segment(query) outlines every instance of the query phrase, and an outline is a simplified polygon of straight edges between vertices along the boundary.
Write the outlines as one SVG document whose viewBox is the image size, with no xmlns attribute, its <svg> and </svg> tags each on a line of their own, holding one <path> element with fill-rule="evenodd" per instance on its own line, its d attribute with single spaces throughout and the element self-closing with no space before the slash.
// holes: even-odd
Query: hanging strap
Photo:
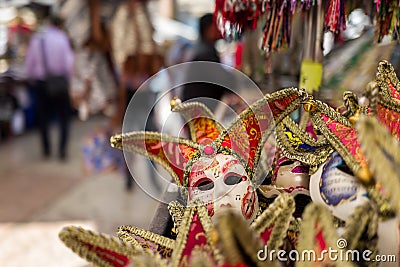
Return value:
<svg viewBox="0 0 400 267">
<path fill-rule="evenodd" d="M 42 36 L 40 40 L 40 44 L 41 50 L 42 58 L 45 74 L 46 78 L 48 76 L 49 72 L 48 66 L 46 58 L 45 47 L 44 36 Z"/>
</svg>

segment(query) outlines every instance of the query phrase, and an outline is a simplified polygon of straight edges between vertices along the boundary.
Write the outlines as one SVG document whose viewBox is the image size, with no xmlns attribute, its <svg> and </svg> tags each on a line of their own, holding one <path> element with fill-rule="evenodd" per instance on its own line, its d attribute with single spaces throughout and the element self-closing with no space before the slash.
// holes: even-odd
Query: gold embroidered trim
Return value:
<svg viewBox="0 0 400 267">
<path fill-rule="evenodd" d="M 216 265 L 213 261 L 209 254 L 203 251 L 196 250 L 194 250 L 191 256 L 190 267 L 216 267 Z"/>
<path fill-rule="evenodd" d="M 360 247 L 360 238 L 363 233 L 367 228 L 367 237 L 370 241 L 377 234 L 378 226 L 378 220 L 377 211 L 369 202 L 361 206 L 356 207 L 353 213 L 350 217 L 345 228 L 342 236 L 347 242 L 346 250 L 353 250 Z M 377 245 L 376 243 L 374 249 L 369 249 L 372 251 L 377 251 Z"/>
<path fill-rule="evenodd" d="M 145 255 L 138 255 L 131 258 L 129 267 L 131 266 L 138 267 L 164 267 L 169 265 L 168 261 L 162 258 L 161 257 L 161 256 L 157 254 L 151 255 L 147 255 L 143 254 Z"/>
<path fill-rule="evenodd" d="M 144 229 L 133 226 L 122 226 L 118 228 L 118 232 L 117 233 L 119 238 L 125 242 L 131 244 L 135 246 L 139 245 L 140 247 L 140 243 L 135 239 L 135 237 L 131 235 L 135 235 L 164 247 L 169 249 L 173 249 L 175 244 L 175 240 L 162 236 L 159 235 Z"/>
<path fill-rule="evenodd" d="M 321 114 L 325 114 L 332 119 L 345 126 L 352 128 L 352 126 L 348 119 L 337 112 L 326 104 L 318 100 L 314 100 L 317 106 L 316 111 L 311 113 L 310 115 L 313 123 L 317 126 L 320 131 L 337 152 L 338 152 L 351 170 L 355 175 L 361 168 L 360 164 L 356 161 L 354 157 L 351 153 L 346 147 L 341 140 L 334 135 L 328 127 L 325 122 L 322 118 Z"/>
<path fill-rule="evenodd" d="M 284 156 L 288 158 L 300 161 L 308 165 L 316 166 L 325 162 L 328 157 L 333 151 L 332 147 L 330 146 L 325 138 L 323 138 L 317 141 L 308 135 L 305 131 L 301 130 L 297 124 L 289 117 L 286 117 L 282 122 L 278 124 L 276 128 L 277 138 L 277 144 L 281 149 Z M 309 152 L 299 151 L 293 147 L 286 133 L 285 128 L 286 126 L 292 133 L 294 135 L 293 138 L 298 138 L 301 142 L 305 144 L 316 148 L 316 152 Z"/>
<path fill-rule="evenodd" d="M 380 219 L 384 220 L 392 218 L 396 216 L 395 208 L 386 197 L 381 194 L 376 187 L 377 186 L 368 186 L 367 189 L 368 195 L 371 200 L 375 203 L 378 209 L 378 212 Z"/>
<path fill-rule="evenodd" d="M 270 238 L 267 243 L 268 249 L 278 249 L 287 233 L 290 223 L 292 220 L 292 215 L 295 210 L 295 203 L 294 199 L 291 195 L 287 194 L 280 194 L 268 208 L 258 217 L 256 219 L 250 227 L 259 235 L 265 232 L 265 230 L 273 226 Z"/>
<path fill-rule="evenodd" d="M 199 220 L 204 230 L 207 243 L 213 253 L 213 257 L 219 265 L 223 262 L 223 258 L 219 250 L 215 246 L 212 236 L 215 230 L 210 218 L 207 210 L 203 203 L 195 200 L 188 203 L 188 206 L 185 212 L 184 217 L 178 230 L 179 234 L 175 242 L 175 248 L 172 254 L 171 259 L 171 266 L 175 267 L 179 267 L 183 255 L 182 255 L 187 243 L 187 239 L 190 231 L 190 227 L 192 223 L 195 212 L 197 212 Z"/>
<path fill-rule="evenodd" d="M 131 258 L 138 255 L 141 255 L 146 252 L 140 247 L 132 246 L 132 245 L 120 242 L 117 238 L 109 236 L 103 234 L 99 234 L 89 230 L 86 230 L 81 227 L 68 226 L 63 229 L 59 234 L 59 238 L 63 241 L 63 243 L 82 258 L 91 263 L 97 266 L 108 267 L 115 267 L 111 263 L 99 257 L 95 250 L 83 244 L 84 243 L 105 249 L 112 251 L 125 256 Z"/>
<path fill-rule="evenodd" d="M 174 179 L 177 185 L 181 185 L 180 179 L 168 163 L 162 160 L 158 157 L 147 152 L 144 148 L 126 144 L 125 142 L 136 140 L 141 140 L 152 139 L 158 140 L 162 142 L 169 142 L 178 144 L 182 144 L 193 148 L 199 150 L 201 147 L 201 145 L 190 140 L 159 133 L 155 132 L 147 132 L 141 131 L 139 132 L 132 132 L 113 136 L 110 138 L 111 146 L 122 150 L 127 151 L 134 152 L 142 155 L 156 162 L 166 169 L 171 175 Z"/>
<path fill-rule="evenodd" d="M 391 135 L 384 126 L 380 124 L 376 118 L 370 117 L 362 117 L 359 122 L 358 126 L 359 138 L 361 145 L 361 147 L 366 156 L 369 161 L 369 166 L 375 174 L 377 180 L 381 182 L 384 187 L 385 191 L 387 191 L 397 212 L 400 211 L 400 178 L 397 170 L 400 165 L 400 148 L 399 143 L 396 138 Z M 382 203 L 380 209 L 381 210 L 388 209 L 387 204 L 386 205 Z M 376 194 L 372 193 L 372 195 L 377 197 L 381 194 Z"/>
<path fill-rule="evenodd" d="M 234 266 L 237 264 L 245 262 L 245 257 L 251 259 L 252 267 L 254 263 L 258 266 L 265 266 L 265 263 L 259 260 L 257 256 L 258 251 L 263 248 L 259 235 L 250 229 L 248 224 L 244 220 L 242 216 L 229 210 L 223 213 L 219 214 L 216 224 L 216 227 L 218 235 L 218 243 L 225 258 L 225 263 Z"/>
<path fill-rule="evenodd" d="M 174 226 L 177 234 L 178 232 L 179 234 L 178 230 L 184 217 L 185 211 L 186 208 L 178 202 L 176 201 L 171 201 L 168 205 L 168 210 L 171 216 L 174 223 Z"/>
<path fill-rule="evenodd" d="M 340 250 L 337 246 L 338 236 L 335 229 L 333 225 L 333 218 L 329 210 L 323 206 L 319 204 L 314 203 L 310 203 L 305 209 L 303 216 L 303 221 L 301 227 L 301 232 L 299 236 L 298 245 L 299 256 L 301 255 L 306 251 L 314 251 L 318 253 L 315 249 L 316 243 L 316 236 L 318 233 L 315 228 L 317 224 L 320 226 L 323 236 L 325 242 L 327 247 L 334 248 L 340 251 Z M 344 261 L 331 262 L 332 266 L 354 266 L 350 262 Z M 306 260 L 302 260 L 297 263 L 297 266 L 304 267 L 308 267 L 313 263 Z"/>
<path fill-rule="evenodd" d="M 393 84 L 393 85 L 398 93 L 400 88 L 400 83 L 393 67 L 388 61 L 381 61 L 378 65 L 378 71 L 376 77 L 376 82 L 380 89 L 380 96 L 378 100 L 379 104 L 387 108 L 395 111 L 400 113 L 400 102 L 392 97 L 391 90 L 389 87 L 389 83 Z"/>
<path fill-rule="evenodd" d="M 215 126 L 219 133 L 220 133 L 224 130 L 220 123 L 215 120 L 215 116 L 214 115 L 208 107 L 202 103 L 198 102 L 186 102 L 178 105 L 172 109 L 173 112 L 177 112 L 181 113 L 187 122 L 189 122 L 190 133 L 192 141 L 198 142 L 197 141 L 194 123 L 192 119 L 194 119 L 193 116 L 193 109 L 197 109 L 202 111 L 201 117 L 204 117 L 209 119 Z"/>
</svg>

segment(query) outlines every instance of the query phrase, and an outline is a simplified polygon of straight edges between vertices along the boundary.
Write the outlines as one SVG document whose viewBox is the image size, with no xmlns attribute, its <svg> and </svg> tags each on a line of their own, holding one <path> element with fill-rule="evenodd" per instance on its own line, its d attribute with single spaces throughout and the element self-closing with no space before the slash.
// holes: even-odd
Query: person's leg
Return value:
<svg viewBox="0 0 400 267">
<path fill-rule="evenodd" d="M 42 149 L 42 153 L 45 158 L 49 157 L 51 153 L 49 137 L 49 127 L 51 116 L 50 112 L 51 108 L 50 104 L 51 104 L 45 91 L 43 82 L 37 82 L 35 86 L 37 103 L 37 115 L 38 123 L 40 134 Z"/>
<path fill-rule="evenodd" d="M 56 107 L 59 118 L 60 129 L 59 150 L 59 156 L 61 160 L 62 160 L 66 159 L 67 155 L 67 149 L 69 134 L 70 119 L 71 111 L 70 106 L 69 99 L 67 99 L 63 98 L 56 102 L 58 103 L 57 107 Z"/>
</svg>

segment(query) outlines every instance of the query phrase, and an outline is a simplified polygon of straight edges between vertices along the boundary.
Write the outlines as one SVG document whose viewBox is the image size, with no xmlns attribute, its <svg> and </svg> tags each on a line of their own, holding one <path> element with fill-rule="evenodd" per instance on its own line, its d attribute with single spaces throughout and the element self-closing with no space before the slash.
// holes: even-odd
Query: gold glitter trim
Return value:
<svg viewBox="0 0 400 267">
<path fill-rule="evenodd" d="M 109 267 L 114 267 L 111 263 L 103 259 L 98 255 L 94 249 L 86 245 L 94 246 L 121 254 L 129 258 L 145 253 L 145 251 L 140 247 L 133 246 L 119 241 L 117 238 L 109 236 L 103 234 L 99 234 L 89 230 L 86 230 L 81 227 L 67 226 L 59 233 L 59 237 L 63 243 L 82 258 L 96 266 Z"/>
<path fill-rule="evenodd" d="M 350 217 L 345 228 L 342 236 L 347 242 L 346 250 L 360 249 L 360 242 L 361 236 L 367 228 L 367 236 L 368 240 L 373 239 L 377 233 L 378 229 L 378 211 L 369 203 L 364 204 L 364 205 L 356 207 L 353 214 Z M 367 247 L 372 251 L 377 252 L 377 244 L 373 247 Z"/>
<path fill-rule="evenodd" d="M 325 122 L 322 118 L 321 114 L 324 114 L 330 118 L 347 127 L 352 128 L 352 126 L 348 119 L 327 105 L 327 104 L 317 100 L 312 100 L 316 103 L 317 107 L 316 111 L 310 114 L 312 121 L 318 128 L 324 136 L 333 147 L 340 155 L 354 174 L 357 174 L 361 168 L 360 164 L 356 160 L 340 139 L 334 135 L 328 127 Z"/>
<path fill-rule="evenodd" d="M 248 224 L 244 220 L 242 216 L 229 210 L 218 215 L 215 228 L 216 227 L 218 235 L 218 243 L 225 258 L 225 264 L 229 264 L 231 266 L 246 262 L 247 265 L 252 266 L 265 266 L 265 263 L 259 260 L 256 253 L 263 248 L 260 237 L 255 232 L 250 229 Z M 251 264 L 247 261 L 251 259 Z"/>
<path fill-rule="evenodd" d="M 380 124 L 376 118 L 363 116 L 360 120 L 358 126 L 359 138 L 363 152 L 364 152 L 369 162 L 369 167 L 374 173 L 377 180 L 382 183 L 384 188 L 388 193 L 397 212 L 400 212 L 400 179 L 398 170 L 400 165 L 400 146 L 398 140 L 390 134 L 384 126 Z"/>
<path fill-rule="evenodd" d="M 349 91 L 345 91 L 343 94 L 343 105 L 346 109 L 346 110 L 342 115 L 348 118 L 356 114 L 360 109 L 360 107 L 358 103 L 358 99 L 357 95 L 353 92 Z"/>
<path fill-rule="evenodd" d="M 378 65 L 378 71 L 376 77 L 376 82 L 380 89 L 378 102 L 383 106 L 391 110 L 398 112 L 400 112 L 400 101 L 399 101 L 392 97 L 391 93 L 391 89 L 389 87 L 389 83 L 393 84 L 393 85 L 398 93 L 400 88 L 400 83 L 393 67 L 388 61 L 381 61 Z"/>
<path fill-rule="evenodd" d="M 321 231 L 327 248 L 330 248 L 340 250 L 337 246 L 338 236 L 334 227 L 333 222 L 333 218 L 329 210 L 323 206 L 319 204 L 314 203 L 310 203 L 305 209 L 303 216 L 303 221 L 301 227 L 301 231 L 299 237 L 298 243 L 298 247 L 299 255 L 303 255 L 304 251 L 315 251 L 318 257 L 320 257 L 319 252 L 315 250 L 317 243 L 316 236 L 318 233 L 315 227 L 318 224 Z M 349 262 L 345 261 L 339 261 L 335 262 L 330 262 L 323 264 L 321 261 L 321 266 L 341 266 L 349 267 L 354 265 Z M 310 262 L 305 259 L 298 262 L 296 266 L 303 267 L 307 267 L 313 265 L 313 262 Z"/>
<path fill-rule="evenodd" d="M 285 117 L 282 122 L 278 124 L 276 128 L 277 138 L 277 144 L 281 149 L 284 156 L 290 159 L 297 160 L 311 166 L 316 166 L 325 162 L 328 157 L 333 151 L 332 147 L 330 146 L 325 138 L 323 138 L 317 141 L 311 137 L 294 122 L 290 117 Z M 310 152 L 300 151 L 299 149 L 293 148 L 292 143 L 289 138 L 285 130 L 286 126 L 292 134 L 292 139 L 298 139 L 302 143 L 313 147 L 316 149 L 314 152 Z"/>
<path fill-rule="evenodd" d="M 168 205 L 168 209 L 174 223 L 174 225 L 177 234 L 179 233 L 178 230 L 184 217 L 185 211 L 186 208 L 178 202 L 176 201 L 171 201 Z"/>
<path fill-rule="evenodd" d="M 291 195 L 287 194 L 280 194 L 274 201 L 254 222 L 250 227 L 259 235 L 265 232 L 266 229 L 273 227 L 270 237 L 266 245 L 267 245 L 269 250 L 278 249 L 282 244 L 284 238 L 287 234 L 287 230 L 289 229 L 289 225 L 293 218 L 292 215 L 295 210 L 295 203 L 294 199 Z"/>
<path fill-rule="evenodd" d="M 207 242 L 207 244 L 211 251 L 215 260 L 219 264 L 223 264 L 223 258 L 220 252 L 217 248 L 212 237 L 214 236 L 215 230 L 210 218 L 207 210 L 203 203 L 199 201 L 192 201 L 188 203 L 188 206 L 185 212 L 184 217 L 178 230 L 179 234 L 177 237 L 174 250 L 171 257 L 171 266 L 176 267 L 180 266 L 183 255 L 182 255 L 187 243 L 191 225 L 196 211 L 197 212 L 199 220 L 204 230 L 205 235 Z"/>
<path fill-rule="evenodd" d="M 161 236 L 152 232 L 133 226 L 122 226 L 117 229 L 118 230 L 117 234 L 120 239 L 127 243 L 131 244 L 135 246 L 141 246 L 139 242 L 135 239 L 134 235 L 138 236 L 144 239 L 161 246 L 169 249 L 173 249 L 176 241 L 163 236 Z"/>
<path fill-rule="evenodd" d="M 179 112 L 185 119 L 188 123 L 190 129 L 190 133 L 192 141 L 197 142 L 197 141 L 193 119 L 194 119 L 193 114 L 193 110 L 197 109 L 197 110 L 201 111 L 201 115 L 200 113 L 198 117 L 201 117 L 208 118 L 211 123 L 215 126 L 219 133 L 223 132 L 223 128 L 220 123 L 216 121 L 214 115 L 208 107 L 202 103 L 198 102 L 186 102 L 178 105 L 171 110 L 174 112 Z"/>
<path fill-rule="evenodd" d="M 201 145 L 190 140 L 176 137 L 168 135 L 155 132 L 147 132 L 141 131 L 139 132 L 132 132 L 113 136 L 110 138 L 111 146 L 122 150 L 127 151 L 134 152 L 144 156 L 154 161 L 159 164 L 167 170 L 171 175 L 174 179 L 177 185 L 181 185 L 180 179 L 178 176 L 170 166 L 169 164 L 159 157 L 155 155 L 150 154 L 144 148 L 132 145 L 125 144 L 128 142 L 138 140 L 142 140 L 151 139 L 158 140 L 162 142 L 168 142 L 178 144 L 182 144 L 198 150 L 200 151 Z"/>
</svg>

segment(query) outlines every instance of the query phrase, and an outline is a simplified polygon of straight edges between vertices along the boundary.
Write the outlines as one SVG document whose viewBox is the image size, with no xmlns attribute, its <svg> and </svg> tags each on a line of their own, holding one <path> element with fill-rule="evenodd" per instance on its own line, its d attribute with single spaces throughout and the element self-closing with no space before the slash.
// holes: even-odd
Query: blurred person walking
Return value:
<svg viewBox="0 0 400 267">
<path fill-rule="evenodd" d="M 71 112 L 69 93 L 69 81 L 72 74 L 74 54 L 71 48 L 69 40 L 66 34 L 62 29 L 62 19 L 56 16 L 51 15 L 44 24 L 42 29 L 35 33 L 30 42 L 26 56 L 25 63 L 25 69 L 27 77 L 32 83 L 37 95 L 37 111 L 41 140 L 43 157 L 48 158 L 51 154 L 51 146 L 49 138 L 49 126 L 54 115 L 57 115 L 60 127 L 59 156 L 60 160 L 65 160 L 67 156 L 67 148 L 69 129 L 69 123 Z"/>
<path fill-rule="evenodd" d="M 201 98 L 209 98 L 217 100 L 221 100 L 224 95 L 230 92 L 235 86 L 235 80 L 232 74 L 222 67 L 206 65 L 202 66 L 203 65 L 189 65 L 188 71 L 186 77 L 185 82 L 187 82 L 183 88 L 182 96 L 182 100 L 186 101 L 190 99 Z M 206 61 L 210 62 L 221 63 L 220 57 L 214 43 L 223 37 L 222 36 L 216 25 L 213 14 L 208 13 L 199 18 L 199 35 L 200 37 L 193 50 L 193 55 L 190 61 Z M 206 101 L 206 104 L 212 109 L 216 109 L 217 102 L 211 101 L 213 102 Z M 212 77 L 212 81 L 217 81 L 220 85 L 209 82 Z M 203 82 L 191 82 L 193 81 L 205 81 Z M 197 101 L 202 101 L 202 99 L 198 99 Z"/>
</svg>

